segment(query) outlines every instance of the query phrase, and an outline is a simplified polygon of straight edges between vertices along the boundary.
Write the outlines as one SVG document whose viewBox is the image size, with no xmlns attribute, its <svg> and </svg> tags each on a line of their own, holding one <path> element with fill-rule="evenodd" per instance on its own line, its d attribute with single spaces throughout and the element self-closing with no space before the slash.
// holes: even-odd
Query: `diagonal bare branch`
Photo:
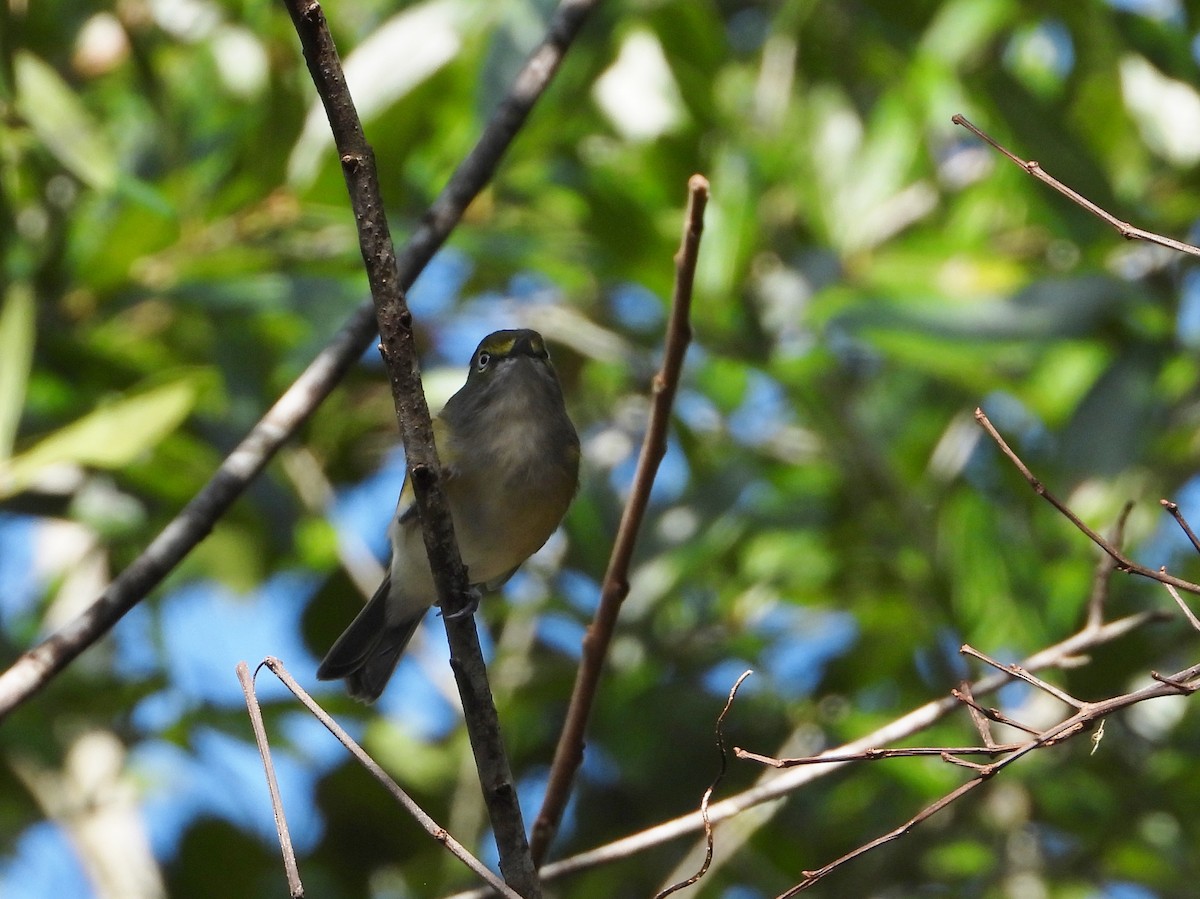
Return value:
<svg viewBox="0 0 1200 899">
<path fill-rule="evenodd" d="M 1032 176 L 1046 184 L 1090 213 L 1110 225 L 1126 240 L 1141 240 L 1194 256 L 1200 256 L 1200 248 L 1180 241 L 1138 228 L 1118 218 L 1044 171 L 1038 162 L 1023 160 L 960 114 L 955 114 L 950 120 L 970 131 Z"/>
</svg>

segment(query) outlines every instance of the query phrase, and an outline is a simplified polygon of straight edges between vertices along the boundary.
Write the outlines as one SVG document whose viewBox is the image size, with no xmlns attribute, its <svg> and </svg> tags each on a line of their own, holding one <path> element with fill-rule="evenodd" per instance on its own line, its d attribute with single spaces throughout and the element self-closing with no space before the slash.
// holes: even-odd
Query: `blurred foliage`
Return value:
<svg viewBox="0 0 1200 899">
<path fill-rule="evenodd" d="M 1123 219 L 1159 233 L 1193 237 L 1200 194 L 1199 23 L 1177 2 L 795 0 L 659 0 L 602 5 L 450 248 L 459 274 L 424 279 L 413 296 L 430 372 L 463 365 L 462 347 L 499 322 L 524 321 L 551 337 L 589 462 L 561 555 L 535 564 L 521 603 L 485 602 L 483 618 L 497 638 L 496 687 L 517 773 L 534 800 L 568 696 L 588 599 L 604 569 L 660 348 L 687 176 L 700 170 L 713 184 L 694 312 L 694 334 L 666 468 L 641 543 L 630 597 L 599 700 L 573 813 L 554 851 L 559 858 L 693 809 L 717 768 L 711 725 L 737 672 L 757 669 L 727 722 L 731 743 L 762 751 L 810 751 L 855 737 L 944 692 L 969 670 L 956 653 L 961 642 L 1009 660 L 1067 636 L 1081 623 L 1097 552 L 1004 464 L 970 419 L 981 404 L 1042 480 L 1101 531 L 1133 499 L 1128 541 L 1134 555 L 1193 579 L 1200 575 L 1156 504 L 1171 496 L 1197 521 L 1199 282 L 1185 259 L 1129 242 L 951 125 L 957 111 Z M 134 559 L 366 295 L 340 171 L 285 11 L 257 0 L 8 0 L 0 10 L 0 510 L 79 524 L 113 569 Z M 1136 882 L 1147 896 L 1189 896 L 1197 882 L 1200 716 L 1188 709 L 1114 720 L 1095 755 L 1083 741 L 1029 759 L 916 831 L 836 873 L 813 896 L 1098 896 Z M 547 1 L 330 2 L 325 9 L 352 75 L 399 240 L 409 231 L 473 140 L 550 13 Z M 376 364 L 364 363 L 162 591 L 212 579 L 242 591 L 284 570 L 310 571 L 321 584 L 303 619 L 307 645 L 322 654 L 354 608 L 321 491 L 369 478 L 396 438 L 389 394 Z M 938 761 L 907 759 L 839 769 L 740 831 L 745 840 L 691 895 L 764 897 L 908 818 L 963 777 Z M 58 767 L 77 733 L 110 728 L 133 750 L 153 739 L 190 752 L 207 729 L 249 742 L 239 711 L 188 700 L 158 729 L 133 712 L 150 695 L 182 697 L 159 634 L 168 614 L 155 596 L 139 625 L 151 663 L 131 672 L 106 640 L 0 728 L 0 754 Z M 312 896 L 438 896 L 471 881 L 354 767 L 343 763 L 316 783 L 315 838 L 299 863 Z M 398 780 L 467 846 L 489 844 L 461 726 L 429 738 L 408 721 L 330 699 Z M 160 857 L 170 895 L 283 896 L 283 875 L 269 834 L 201 817 Z M 1195 635 L 1177 621 L 1133 635 L 1056 679 L 1077 695 L 1097 699 L 1194 660 Z M 651 895 L 691 845 L 684 841 L 566 880 L 550 893 L 574 898 Z M 15 838 L 48 814 L 7 766 L 0 778 L 0 832 Z M 6 613 L 0 644 L 5 662 L 33 643 L 66 573 L 30 606 Z M 265 707 L 278 750 L 304 765 L 320 735 L 281 727 L 295 706 L 274 698 Z M 1117 577 L 1111 614 L 1170 604 L 1154 587 Z M 922 745 L 972 740 L 961 715 L 916 739 Z M 736 762 L 720 794 L 748 786 L 761 772 Z M 1004 693 L 1017 718 L 1035 698 Z"/>
</svg>

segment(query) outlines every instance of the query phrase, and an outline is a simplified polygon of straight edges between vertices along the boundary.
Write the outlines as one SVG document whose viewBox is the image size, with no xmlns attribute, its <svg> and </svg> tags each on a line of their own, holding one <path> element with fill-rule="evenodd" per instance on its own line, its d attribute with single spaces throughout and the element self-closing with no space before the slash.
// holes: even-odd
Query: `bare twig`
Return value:
<svg viewBox="0 0 1200 899">
<path fill-rule="evenodd" d="M 1169 584 L 1164 584 L 1164 587 L 1175 601 L 1191 625 L 1195 630 L 1200 631 L 1200 620 L 1185 602 L 1175 587 Z"/>
<path fill-rule="evenodd" d="M 707 180 L 696 174 L 689 181 L 689 194 L 681 246 L 675 257 L 676 275 L 662 367 L 653 380 L 652 408 L 628 502 L 625 507 L 602 586 L 599 605 L 583 641 L 582 656 L 562 732 L 553 759 L 543 805 L 533 826 L 531 844 L 535 863 L 542 863 L 565 809 L 575 774 L 583 760 L 584 738 L 600 677 L 622 603 L 629 592 L 628 571 L 658 466 L 665 453 L 669 418 L 691 331 L 689 319 L 692 288 L 709 188 Z"/>
<path fill-rule="evenodd" d="M 571 857 L 544 865 L 539 872 L 544 882 L 635 855 L 674 839 L 704 830 L 704 821 L 699 812 L 692 812 Z M 847 762 L 835 762 L 798 766 L 782 772 L 771 769 L 753 787 L 710 806 L 707 815 L 712 825 L 728 820 L 749 809 L 781 798 L 838 769 Z M 1072 661 L 1093 648 L 1112 642 L 1152 622 L 1164 620 L 1163 612 L 1149 611 L 1128 616 L 1098 627 L 1088 627 L 1058 643 L 1036 652 L 1021 663 L 1026 670 L 1034 671 L 1059 667 L 1065 661 Z M 819 756 L 855 756 L 864 750 L 901 741 L 929 727 L 962 705 L 958 698 L 948 696 L 927 703 L 852 742 L 831 749 Z M 970 693 L 979 697 L 993 692 L 1011 681 L 1005 674 L 996 673 L 971 684 Z M 455 895 L 452 899 L 481 899 L 485 894 L 474 891 Z"/>
<path fill-rule="evenodd" d="M 802 872 L 804 877 L 800 883 L 779 895 L 776 899 L 788 899 L 807 889 L 840 867 L 872 850 L 902 837 L 919 824 L 982 784 L 992 772 L 985 768 L 977 777 L 964 783 L 915 815 L 903 824 L 816 870 Z"/>
<path fill-rule="evenodd" d="M 706 843 L 706 853 L 700 868 L 694 875 L 670 886 L 656 894 L 654 899 L 662 899 L 671 894 L 694 884 L 704 876 L 712 862 L 713 852 L 713 837 L 712 826 L 708 813 L 709 803 L 711 796 L 726 774 L 728 762 L 723 729 L 724 721 L 732 706 L 740 686 L 753 672 L 747 669 L 739 677 L 732 686 L 725 705 L 717 718 L 716 727 L 717 746 L 721 761 L 718 773 L 703 795 L 700 806 L 700 812 L 703 823 Z"/>
<path fill-rule="evenodd" d="M 371 757 L 352 737 L 331 718 L 293 678 L 278 658 L 266 657 L 256 671 L 266 666 L 332 734 L 417 822 L 428 834 L 443 845 L 497 892 L 508 899 L 521 899 L 521 895 L 508 886 L 424 811 Z"/>
<path fill-rule="evenodd" d="M 1099 626 L 1103 620 L 1103 609 L 1111 589 L 1111 575 L 1117 565 L 1110 554 L 1102 552 L 1094 569 L 1092 589 L 1088 601 L 1087 622 L 1089 626 Z M 1129 516 L 1133 508 L 1133 502 L 1126 502 L 1118 516 L 1110 541 L 1112 545 L 1119 548 L 1123 546 L 1125 530 Z"/>
<path fill-rule="evenodd" d="M 1176 521 L 1187 537 L 1196 551 L 1200 553 L 1200 540 L 1194 532 L 1180 510 L 1177 504 L 1164 498 L 1160 503 Z"/>
<path fill-rule="evenodd" d="M 1113 559 L 1117 570 L 1171 585 L 1186 592 L 1200 594 L 1200 585 L 1172 576 L 1163 571 L 1157 571 L 1138 564 L 1127 558 L 1118 548 L 1080 520 L 1077 515 L 1051 493 L 1041 481 L 1037 479 L 1024 463 L 1003 439 L 982 410 L 977 408 L 974 413 L 976 419 L 1008 459 L 1018 470 L 1037 494 L 1045 499 L 1077 528 Z"/>
<path fill-rule="evenodd" d="M 968 699 L 967 706 L 968 712 L 977 731 L 987 747 L 991 748 L 997 746 L 991 731 L 989 719 L 977 709 L 969 682 L 964 681 L 959 684 L 958 693 Z"/>
<path fill-rule="evenodd" d="M 987 143 L 1015 164 L 1024 169 L 1027 173 L 1046 184 L 1084 209 L 1108 224 L 1127 240 L 1140 240 L 1159 245 L 1186 254 L 1200 256 L 1200 248 L 1135 227 L 1121 220 L 1044 171 L 1036 161 L 1026 161 L 1017 156 L 960 114 L 954 114 L 951 121 L 965 128 Z"/>
<path fill-rule="evenodd" d="M 217 469 L 206 485 L 84 612 L 17 659 L 0 677 L 0 719 L 34 695 L 148 594 L 201 541 L 288 439 L 295 433 L 358 360 L 376 332 L 374 305 L 366 303 L 357 311 Z M 597 0 L 561 0 L 542 42 L 531 54 L 468 156 L 462 161 L 397 258 L 397 279 L 401 288 L 408 289 L 456 225 L 469 204 L 490 179 L 508 147 L 555 74 L 564 55 Z"/>
<path fill-rule="evenodd" d="M 763 755 L 735 746 L 734 753 L 737 758 L 762 764 L 775 768 L 790 768 L 805 765 L 821 765 L 852 762 L 875 761 L 894 758 L 954 755 L 977 755 L 998 756 L 1020 747 L 1022 743 L 1009 743 L 980 746 L 940 747 L 868 748 L 858 752 L 842 754 L 823 754 L 811 757 L 779 758 Z"/>
<path fill-rule="evenodd" d="M 288 884 L 289 896 L 293 899 L 302 899 L 305 894 L 299 873 L 282 802 L 260 706 L 254 689 L 254 680 L 245 661 L 239 661 L 236 667 L 236 673 L 243 690 L 255 738 L 263 763 Z"/>
<path fill-rule="evenodd" d="M 1035 735 L 1040 732 L 1035 728 L 1024 724 L 1011 718 L 995 707 L 987 707 L 980 704 L 971 696 L 961 693 L 958 689 L 951 690 L 951 695 L 970 708 L 974 710 L 976 714 L 986 719 L 1024 732 L 1031 735 Z"/>
<path fill-rule="evenodd" d="M 964 644 L 960 649 L 961 653 L 971 656 L 989 665 L 1031 685 L 1077 709 L 1083 707 L 1084 703 L 1076 699 L 1058 688 L 1027 671 L 1019 665 L 1002 663 L 968 645 Z"/>
</svg>

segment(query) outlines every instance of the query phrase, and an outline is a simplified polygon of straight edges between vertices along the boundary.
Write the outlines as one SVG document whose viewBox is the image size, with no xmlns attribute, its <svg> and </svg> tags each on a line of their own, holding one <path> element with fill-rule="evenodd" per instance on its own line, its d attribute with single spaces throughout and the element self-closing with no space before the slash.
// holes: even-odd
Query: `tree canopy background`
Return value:
<svg viewBox="0 0 1200 899">
<path fill-rule="evenodd" d="M 1200 30 L 1193 9 L 1172 0 L 756 2 L 650 0 L 601 5 L 487 190 L 411 294 L 433 403 L 461 384 L 472 346 L 493 327 L 525 323 L 547 335 L 585 446 L 585 482 L 561 532 L 479 615 L 527 821 L 535 810 L 644 425 L 648 380 L 658 361 L 687 176 L 703 171 L 713 184 L 686 367 L 673 430 L 592 727 L 576 797 L 552 855 L 560 858 L 694 809 L 718 767 L 712 724 L 737 674 L 755 668 L 726 724 L 732 744 L 798 755 L 849 740 L 946 691 L 971 669 L 956 652 L 963 641 L 1009 661 L 1065 637 L 1081 624 L 1097 551 L 1032 493 L 977 431 L 970 414 L 980 404 L 1042 478 L 1099 530 L 1133 499 L 1127 546 L 1137 559 L 1194 579 L 1200 566 L 1156 501 L 1168 496 L 1199 522 L 1197 365 L 1200 283 L 1186 259 L 1120 237 L 950 124 L 958 111 L 1123 219 L 1186 240 L 1200 210 Z M 163 527 L 367 294 L 341 173 L 288 17 L 280 6 L 256 0 L 7 0 L 0 11 L 0 454 L 0 654 L 4 665 L 79 610 Z M 354 576 L 370 587 L 404 470 L 386 381 L 373 350 L 196 552 L 106 638 L 0 727 L 0 891 L 6 896 L 284 896 L 271 813 L 233 665 L 275 654 L 461 842 L 492 852 L 463 729 L 449 692 L 441 625 L 432 617 L 380 706 L 366 710 L 313 679 L 314 664 L 359 606 Z M 1095 754 L 1082 741 L 1035 755 L 896 843 L 853 863 L 813 891 L 824 896 L 1183 896 L 1199 882 L 1200 718 L 1186 701 L 1161 700 L 1114 720 Z M 546 2 L 332 0 L 325 7 L 377 156 L 395 238 L 402 241 L 473 141 L 551 12 Z M 470 884 L 465 871 L 416 828 L 288 696 L 260 680 L 303 876 L 313 896 L 438 896 Z M 941 761 L 908 759 L 848 767 L 717 833 L 719 864 L 693 894 L 747 899 L 778 894 L 813 869 L 903 821 L 964 777 Z M 1196 635 L 1178 620 L 1129 636 L 1058 678 L 1075 695 L 1098 699 L 1195 660 Z M 551 891 L 571 898 L 651 895 L 696 842 L 685 839 L 563 881 Z M 1117 577 L 1111 611 L 1169 606 L 1160 586 Z M 965 714 L 920 737 L 925 745 L 971 741 Z M 761 769 L 736 761 L 717 798 L 751 784 Z M 1037 695 L 1011 687 L 1005 706 L 1036 715 Z"/>
</svg>

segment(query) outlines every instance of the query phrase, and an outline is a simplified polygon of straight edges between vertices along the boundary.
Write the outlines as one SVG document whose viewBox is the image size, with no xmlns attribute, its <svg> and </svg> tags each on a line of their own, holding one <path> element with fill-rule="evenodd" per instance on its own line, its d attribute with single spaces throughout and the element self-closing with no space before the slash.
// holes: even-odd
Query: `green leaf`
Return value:
<svg viewBox="0 0 1200 899">
<path fill-rule="evenodd" d="M 48 149 L 66 169 L 94 189 L 107 192 L 115 187 L 117 179 L 117 160 L 112 148 L 86 110 L 79 97 L 51 66 L 29 52 L 17 52 L 14 62 L 17 109 Z"/>
<path fill-rule="evenodd" d="M 18 283 L 11 286 L 0 310 L 0 459 L 7 459 L 11 454 L 24 400 L 33 354 L 35 335 L 35 304 L 32 292 L 27 284 Z"/>
<path fill-rule="evenodd" d="M 94 411 L 48 436 L 25 452 L 0 465 L 0 497 L 13 495 L 28 487 L 49 467 L 64 464 L 73 464 L 105 469 L 117 469 L 129 464 L 143 453 L 151 449 L 184 421 L 195 405 L 199 388 L 195 377 L 188 376 L 121 399 Z"/>
</svg>

